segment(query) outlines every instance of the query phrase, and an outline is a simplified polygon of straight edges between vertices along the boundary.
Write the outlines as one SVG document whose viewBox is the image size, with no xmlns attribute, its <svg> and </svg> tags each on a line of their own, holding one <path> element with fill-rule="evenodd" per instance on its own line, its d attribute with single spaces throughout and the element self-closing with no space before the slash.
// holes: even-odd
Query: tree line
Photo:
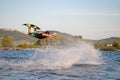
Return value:
<svg viewBox="0 0 120 80">
<path fill-rule="evenodd" d="M 30 43 L 24 40 L 21 40 L 19 43 L 15 44 L 11 36 L 7 35 L 4 35 L 0 40 L 0 47 L 3 48 L 37 48 L 45 46 L 56 46 L 54 47 L 59 46 L 69 45 L 72 44 L 75 40 L 76 38 L 81 39 L 82 39 L 82 36 L 78 35 L 80 36 L 73 36 L 75 37 L 71 36 L 72 35 L 58 33 L 56 37 L 55 38 L 51 38 L 39 39 L 34 42 L 35 43 Z"/>
<path fill-rule="evenodd" d="M 33 48 L 37 47 L 33 44 L 31 44 L 28 42 L 23 40 L 22 42 L 22 40 L 17 44 L 15 44 L 11 36 L 7 35 L 4 35 L 0 40 L 0 48 L 6 49 L 19 48 L 32 48 L 35 47 Z"/>
<path fill-rule="evenodd" d="M 120 37 L 118 37 L 113 41 L 115 42 L 109 43 L 96 43 L 94 44 L 95 48 L 97 48 L 101 50 L 120 50 Z"/>
<path fill-rule="evenodd" d="M 83 37 L 79 35 L 79 36 L 70 37 L 72 36 L 67 37 L 59 34 L 58 35 L 58 36 L 54 38 L 48 38 L 35 40 L 37 41 L 34 43 L 30 43 L 26 41 L 22 40 L 18 43 L 16 45 L 14 42 L 11 36 L 7 35 L 5 35 L 1 38 L 0 39 L 0 48 L 37 48 L 45 46 L 56 46 L 54 47 L 58 46 L 62 46 L 66 45 L 70 46 L 69 45 L 74 43 L 76 39 L 77 39 L 81 40 L 82 38 Z M 98 43 L 97 43 L 93 45 L 97 48 L 104 49 L 120 49 L 120 37 L 117 37 L 113 43 L 112 42 L 112 46 L 106 46 L 106 44 Z"/>
</svg>

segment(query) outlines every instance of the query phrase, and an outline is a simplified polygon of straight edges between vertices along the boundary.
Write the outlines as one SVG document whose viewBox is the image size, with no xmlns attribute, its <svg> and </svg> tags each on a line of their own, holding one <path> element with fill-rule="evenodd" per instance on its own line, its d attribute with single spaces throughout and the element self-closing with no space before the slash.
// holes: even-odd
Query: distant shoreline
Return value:
<svg viewBox="0 0 120 80">
<path fill-rule="evenodd" d="M 42 49 L 44 48 L 0 48 L 0 50 L 35 50 Z M 99 49 L 97 50 L 104 51 L 120 51 L 119 49 Z M 45 47 L 44 49 L 46 49 Z"/>
</svg>

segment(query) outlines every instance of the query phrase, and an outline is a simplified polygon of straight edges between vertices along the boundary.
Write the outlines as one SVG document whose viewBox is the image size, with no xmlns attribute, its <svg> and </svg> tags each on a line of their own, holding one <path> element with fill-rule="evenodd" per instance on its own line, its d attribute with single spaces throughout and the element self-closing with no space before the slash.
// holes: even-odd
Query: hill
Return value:
<svg viewBox="0 0 120 80">
<path fill-rule="evenodd" d="M 3 37 L 4 35 L 8 35 L 12 37 L 15 43 L 19 43 L 17 42 L 24 40 L 31 43 L 35 43 L 35 41 L 37 45 L 38 44 L 42 46 L 43 45 L 62 45 L 70 43 L 75 41 L 76 37 L 75 39 L 75 36 L 69 35 L 71 34 L 63 33 L 62 33 L 58 31 L 50 31 L 50 33 L 55 33 L 53 32 L 57 33 L 57 37 L 56 37 L 52 39 L 45 39 L 39 40 L 28 35 L 24 33 L 20 32 L 16 30 L 12 30 L 0 29 L 0 37 Z M 99 40 L 95 40 L 83 39 L 83 41 L 89 42 L 94 44 L 95 43 L 113 43 L 114 41 L 117 37 L 112 37 L 108 38 Z"/>
<path fill-rule="evenodd" d="M 84 41 L 95 44 L 98 43 L 106 44 L 113 43 L 117 37 L 109 37 L 111 38 L 99 39 L 101 40 L 96 40 L 84 39 Z"/>
<path fill-rule="evenodd" d="M 8 30 L 4 29 L 0 29 L 0 37 L 1 39 L 4 35 L 8 35 L 11 36 L 14 42 L 17 43 L 24 40 L 25 41 L 26 41 L 30 43 L 34 43 L 37 42 L 35 43 L 41 46 L 46 45 L 62 45 L 68 43 L 68 42 L 73 41 L 74 38 L 75 37 L 66 33 L 62 33 L 58 31 L 48 31 L 51 33 L 55 33 L 53 32 L 57 33 L 57 37 L 56 37 L 52 39 L 45 39 L 39 40 L 26 34 L 16 30 L 14 30 L 8 29 L 10 30 L 6 29 Z"/>
<path fill-rule="evenodd" d="M 113 43 L 117 37 L 112 37 L 108 38 L 99 40 L 99 42 L 106 43 Z"/>
<path fill-rule="evenodd" d="M 35 42 L 36 40 L 36 39 L 24 33 L 20 32 L 16 30 L 12 30 L 0 29 L 0 37 L 3 37 L 4 35 L 8 35 L 12 37 L 13 41 L 16 43 L 20 41 L 24 40 L 28 42 Z"/>
</svg>

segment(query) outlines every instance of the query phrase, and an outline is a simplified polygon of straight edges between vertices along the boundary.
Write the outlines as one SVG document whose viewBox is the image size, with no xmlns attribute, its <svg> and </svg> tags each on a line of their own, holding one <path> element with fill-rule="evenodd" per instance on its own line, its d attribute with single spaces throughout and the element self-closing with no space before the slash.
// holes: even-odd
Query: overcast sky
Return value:
<svg viewBox="0 0 120 80">
<path fill-rule="evenodd" d="M 30 23 L 35 24 L 41 28 L 41 30 L 54 30 L 67 33 L 74 35 L 81 35 L 84 37 L 82 38 L 93 39 L 101 39 L 111 37 L 120 37 L 120 0 L 0 0 L 0 28 L 13 28 L 22 31 L 27 31 L 27 28 L 22 25 L 22 24 L 26 23 Z"/>
</svg>

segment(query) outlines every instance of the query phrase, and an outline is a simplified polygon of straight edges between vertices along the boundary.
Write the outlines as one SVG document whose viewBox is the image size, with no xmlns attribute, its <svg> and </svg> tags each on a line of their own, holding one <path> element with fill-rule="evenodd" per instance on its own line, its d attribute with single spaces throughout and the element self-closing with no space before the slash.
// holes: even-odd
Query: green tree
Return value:
<svg viewBox="0 0 120 80">
<path fill-rule="evenodd" d="M 7 35 L 6 35 L 2 38 L 1 43 L 2 47 L 13 47 L 13 41 L 11 37 Z"/>
<path fill-rule="evenodd" d="M 113 44 L 115 47 L 120 48 L 120 37 L 116 38 Z"/>
<path fill-rule="evenodd" d="M 84 38 L 80 35 L 76 35 L 75 38 L 83 39 Z"/>
<path fill-rule="evenodd" d="M 29 47 L 29 43 L 25 41 L 20 41 L 20 42 L 17 47 L 25 48 Z"/>
</svg>

